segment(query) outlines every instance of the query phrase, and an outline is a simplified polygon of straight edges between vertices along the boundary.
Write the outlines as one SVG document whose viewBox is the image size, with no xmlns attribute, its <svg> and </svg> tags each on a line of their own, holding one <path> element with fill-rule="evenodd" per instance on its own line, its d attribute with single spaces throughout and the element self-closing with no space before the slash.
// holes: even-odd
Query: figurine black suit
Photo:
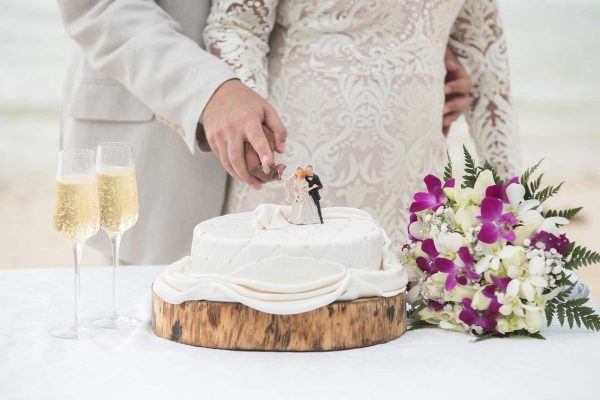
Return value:
<svg viewBox="0 0 600 400">
<path fill-rule="evenodd" d="M 317 207 L 319 216 L 321 223 L 323 223 L 322 213 L 321 212 L 320 201 L 321 197 L 318 191 L 324 188 L 318 176 L 313 173 L 313 169 L 310 165 L 305 168 L 305 180 L 309 183 L 309 188 L 316 184 L 318 187 L 313 189 L 308 192 L 315 203 Z"/>
</svg>

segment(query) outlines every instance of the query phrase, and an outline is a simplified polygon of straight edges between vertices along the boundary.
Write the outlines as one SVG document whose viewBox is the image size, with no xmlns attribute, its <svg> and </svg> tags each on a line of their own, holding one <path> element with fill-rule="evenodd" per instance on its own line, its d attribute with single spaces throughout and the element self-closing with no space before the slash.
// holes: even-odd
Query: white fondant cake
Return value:
<svg viewBox="0 0 600 400">
<path fill-rule="evenodd" d="M 404 291 L 407 281 L 406 272 L 390 249 L 390 241 L 381 227 L 365 211 L 349 208 L 323 208 L 324 224 L 304 225 L 291 225 L 285 217 L 289 211 L 289 206 L 263 204 L 253 212 L 226 215 L 202 222 L 195 228 L 191 255 L 169 266 L 154 283 L 154 292 L 166 301 L 175 304 L 190 300 L 203 300 L 239 302 L 264 312 L 279 314 L 291 314 L 309 311 L 339 300 L 353 300 L 357 298 L 375 296 L 392 296 Z"/>
</svg>

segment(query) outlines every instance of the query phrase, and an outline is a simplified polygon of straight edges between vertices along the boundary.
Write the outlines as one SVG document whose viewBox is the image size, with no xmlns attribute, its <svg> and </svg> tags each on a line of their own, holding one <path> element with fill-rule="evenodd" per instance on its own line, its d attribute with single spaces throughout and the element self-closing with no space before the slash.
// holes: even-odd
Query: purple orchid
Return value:
<svg viewBox="0 0 600 400">
<path fill-rule="evenodd" d="M 514 177 L 502 184 L 497 184 L 486 187 L 485 197 L 491 197 L 496 198 L 500 200 L 504 203 L 509 203 L 509 201 L 506 190 L 508 186 L 514 183 L 519 183 L 519 177 Z"/>
<path fill-rule="evenodd" d="M 481 241 L 488 244 L 493 244 L 501 237 L 510 242 L 514 241 L 516 239 L 516 235 L 513 230 L 513 227 L 519 223 L 518 219 L 510 213 L 502 213 L 503 209 L 503 204 L 501 200 L 491 197 L 485 197 L 481 203 L 481 215 L 476 218 L 483 222 L 483 224 L 477 238 Z"/>
<path fill-rule="evenodd" d="M 414 222 L 418 221 L 418 218 L 416 214 L 412 213 L 410 215 L 408 227 L 408 239 L 412 242 L 419 241 L 421 240 L 417 238 L 412 235 L 410 231 L 410 227 Z"/>
<path fill-rule="evenodd" d="M 445 258 L 437 258 L 435 261 L 435 266 L 438 272 L 443 272 L 447 273 L 447 277 L 445 283 L 445 290 L 449 292 L 455 288 L 458 282 L 457 279 L 456 266 L 453 261 Z"/>
<path fill-rule="evenodd" d="M 449 180 L 442 185 L 440 179 L 430 174 L 425 177 L 424 180 L 427 188 L 427 192 L 416 192 L 413 197 L 414 202 L 410 206 L 409 211 L 412 213 L 430 209 L 434 211 L 447 202 L 447 197 L 444 192 L 443 189 L 447 187 L 454 187 L 455 183 L 455 179 L 453 178 Z"/>
<path fill-rule="evenodd" d="M 500 308 L 502 304 L 498 302 L 497 298 L 496 293 L 499 289 L 502 293 L 506 293 L 508 285 L 512 279 L 507 277 L 503 278 L 500 278 L 493 275 L 489 275 L 493 283 L 484 287 L 482 294 L 490 299 L 490 304 L 487 310 L 494 314 L 498 314 Z"/>
<path fill-rule="evenodd" d="M 462 298 L 463 309 L 459 315 L 459 319 L 463 322 L 469 326 L 477 325 L 484 329 L 484 331 L 489 332 L 493 332 L 496 330 L 497 322 L 494 316 L 487 312 L 480 313 L 472 308 L 472 299 L 468 298 Z"/>
<path fill-rule="evenodd" d="M 545 245 L 545 249 L 548 250 L 554 248 L 558 253 L 563 254 L 569 245 L 571 243 L 564 233 L 563 235 L 557 236 L 551 233 L 545 231 L 541 231 L 534 235 L 531 239 L 531 244 L 535 246 L 538 243 L 542 243 Z"/>
<path fill-rule="evenodd" d="M 481 279 L 481 275 L 475 272 L 474 267 L 474 260 L 470 252 L 468 247 L 464 246 L 458 249 L 458 255 L 465 267 L 465 274 L 467 279 L 473 280 L 477 280 Z M 466 283 L 461 284 L 467 284 Z"/>
<path fill-rule="evenodd" d="M 428 257 L 423 257 L 421 256 L 416 258 L 416 263 L 419 268 L 429 276 L 430 276 L 438 272 L 445 272 L 449 273 L 445 285 L 445 290 L 450 291 L 457 285 L 455 274 L 451 274 L 451 272 L 457 270 L 452 260 L 443 257 L 439 257 L 440 253 L 438 252 L 432 239 L 425 239 L 421 245 L 421 249 Z"/>
<path fill-rule="evenodd" d="M 448 274 L 445 284 L 445 290 L 450 291 L 458 284 L 465 285 L 468 283 L 466 279 L 477 280 L 481 279 L 481 275 L 477 274 L 473 269 L 474 261 L 467 246 L 463 246 L 458 251 L 458 255 L 464 265 L 464 268 L 462 268 L 450 260 L 443 258 L 439 258 L 440 261 L 436 263 L 437 270 L 440 272 L 444 272 Z"/>
<path fill-rule="evenodd" d="M 427 304 L 427 307 L 434 310 L 435 311 L 440 311 L 442 310 L 444 306 L 443 304 L 433 300 L 429 300 Z"/>
</svg>

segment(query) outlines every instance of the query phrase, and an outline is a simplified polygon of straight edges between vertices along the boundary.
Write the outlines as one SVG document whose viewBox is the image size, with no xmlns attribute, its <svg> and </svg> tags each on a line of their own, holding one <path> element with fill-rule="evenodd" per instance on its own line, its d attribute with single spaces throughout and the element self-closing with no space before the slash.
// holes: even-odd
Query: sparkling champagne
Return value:
<svg viewBox="0 0 600 400">
<path fill-rule="evenodd" d="M 138 200 L 135 169 L 130 167 L 123 167 L 113 166 L 103 168 L 98 171 L 98 182 L 100 213 L 100 226 L 110 235 L 121 234 L 134 225 L 137 221 L 139 212 L 138 209 Z"/>
<path fill-rule="evenodd" d="M 54 215 L 54 229 L 72 243 L 83 243 L 97 232 L 99 228 L 99 210 L 96 181 L 93 177 L 82 175 L 73 175 L 60 178 L 57 181 L 56 198 L 56 203 Z"/>
</svg>

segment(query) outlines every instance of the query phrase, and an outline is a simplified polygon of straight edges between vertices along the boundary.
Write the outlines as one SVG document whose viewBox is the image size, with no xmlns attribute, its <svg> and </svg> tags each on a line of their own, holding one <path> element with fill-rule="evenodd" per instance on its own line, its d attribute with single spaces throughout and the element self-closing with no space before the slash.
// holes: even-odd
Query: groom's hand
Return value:
<svg viewBox="0 0 600 400">
<path fill-rule="evenodd" d="M 446 50 L 444 61 L 447 72 L 445 82 L 445 103 L 443 115 L 443 133 L 445 137 L 448 134 L 451 124 L 457 120 L 460 116 L 469 106 L 471 102 L 470 94 L 472 87 L 472 83 L 469 75 L 462 65 L 449 47 Z"/>
<path fill-rule="evenodd" d="M 264 183 L 282 179 L 283 173 L 285 166 L 284 164 L 279 164 L 261 165 L 261 163 L 258 155 L 249 143 L 245 143 L 245 155 L 247 168 L 251 175 L 257 178 Z M 275 146 L 275 138 L 273 132 L 267 127 L 263 125 L 263 131 L 271 149 L 273 150 Z"/>
<path fill-rule="evenodd" d="M 246 164 L 244 149 L 244 143 L 248 142 L 259 156 L 262 165 L 272 165 L 274 161 L 273 151 L 263 131 L 263 125 L 267 126 L 273 133 L 274 139 L 274 150 L 280 153 L 284 152 L 284 144 L 287 133 L 285 128 L 275 110 L 259 95 L 238 80 L 229 80 L 222 84 L 213 95 L 206 106 L 203 113 L 203 124 L 207 141 L 211 149 L 220 160 L 227 172 L 235 178 L 250 185 L 256 189 L 261 188 L 261 181 L 250 173 Z"/>
</svg>

